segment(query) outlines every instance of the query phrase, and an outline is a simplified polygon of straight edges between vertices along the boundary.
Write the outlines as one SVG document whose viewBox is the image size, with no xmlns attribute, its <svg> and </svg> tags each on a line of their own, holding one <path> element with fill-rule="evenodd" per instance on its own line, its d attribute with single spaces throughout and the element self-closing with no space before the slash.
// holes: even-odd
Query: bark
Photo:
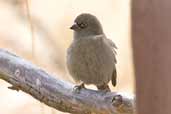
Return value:
<svg viewBox="0 0 171 114">
<path fill-rule="evenodd" d="M 61 111 L 66 112 L 77 114 L 89 114 L 93 113 L 100 114 L 133 114 L 135 109 L 134 100 L 135 99 L 127 97 L 115 92 L 106 92 L 87 89 L 82 89 L 78 91 L 73 90 L 74 85 L 68 82 L 61 80 L 58 79 L 42 70 L 34 65 L 19 57 L 4 50 L 0 49 L 0 79 L 2 79 L 12 84 L 12 88 L 11 86 L 10 89 L 19 90 L 21 90 L 29 94 L 41 102 L 42 102 L 49 106 Z"/>
</svg>

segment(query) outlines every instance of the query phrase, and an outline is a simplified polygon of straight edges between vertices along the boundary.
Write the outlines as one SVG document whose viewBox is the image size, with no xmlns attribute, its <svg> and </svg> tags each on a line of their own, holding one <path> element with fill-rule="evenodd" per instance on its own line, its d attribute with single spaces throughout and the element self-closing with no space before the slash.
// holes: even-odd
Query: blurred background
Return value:
<svg viewBox="0 0 171 114">
<path fill-rule="evenodd" d="M 116 87 L 114 89 L 111 85 L 112 91 L 117 91 L 122 92 L 128 95 L 134 94 L 134 75 L 132 57 L 132 51 L 130 37 L 130 0 L 73 0 L 0 0 L 0 48 L 4 48 L 30 61 L 45 70 L 50 74 L 54 75 L 58 78 L 69 81 L 72 83 L 74 83 L 70 77 L 65 66 L 66 50 L 72 40 L 72 32 L 69 28 L 73 23 L 75 17 L 81 13 L 90 13 L 96 15 L 102 24 L 105 33 L 107 37 L 114 41 L 118 48 L 117 53 L 117 64 L 118 82 Z M 12 91 L 6 88 L 10 85 L 4 81 L 0 80 L 0 114 L 64 114 L 61 112 L 59 112 L 41 103 L 30 96 L 20 91 L 21 92 Z M 94 88 L 94 86 L 88 86 L 88 88 Z"/>
</svg>

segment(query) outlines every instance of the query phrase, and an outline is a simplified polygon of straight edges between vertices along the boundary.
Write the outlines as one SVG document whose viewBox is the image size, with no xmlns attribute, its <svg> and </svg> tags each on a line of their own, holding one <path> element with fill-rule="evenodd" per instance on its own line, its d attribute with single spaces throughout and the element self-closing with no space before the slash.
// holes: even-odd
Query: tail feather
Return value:
<svg viewBox="0 0 171 114">
<path fill-rule="evenodd" d="M 116 67 L 113 71 L 112 78 L 112 85 L 115 86 L 116 86 L 117 82 L 117 76 Z"/>
</svg>

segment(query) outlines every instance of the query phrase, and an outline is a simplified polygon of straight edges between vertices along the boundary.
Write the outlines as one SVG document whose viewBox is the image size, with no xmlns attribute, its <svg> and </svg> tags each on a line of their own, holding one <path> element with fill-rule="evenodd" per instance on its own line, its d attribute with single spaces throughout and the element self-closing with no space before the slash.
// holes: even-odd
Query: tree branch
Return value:
<svg viewBox="0 0 171 114">
<path fill-rule="evenodd" d="M 12 84 L 12 88 L 11 86 L 10 89 L 19 90 L 21 90 L 29 94 L 38 100 L 44 103 L 49 106 L 61 111 L 66 112 L 77 114 L 89 114 L 93 113 L 102 114 L 133 114 L 135 109 L 134 104 L 134 99 L 133 99 L 118 95 L 118 93 L 111 92 L 105 93 L 105 92 L 86 89 L 83 89 L 78 93 L 74 91 L 73 90 L 74 85 L 68 82 L 56 79 L 54 76 L 51 76 L 39 68 L 19 57 L 4 50 L 0 49 L 0 78 Z"/>
</svg>

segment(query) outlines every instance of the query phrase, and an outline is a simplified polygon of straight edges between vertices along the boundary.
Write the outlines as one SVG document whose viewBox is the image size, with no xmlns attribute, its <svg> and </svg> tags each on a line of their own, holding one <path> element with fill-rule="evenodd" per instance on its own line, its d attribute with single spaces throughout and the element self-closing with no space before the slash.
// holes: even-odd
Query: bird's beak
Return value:
<svg viewBox="0 0 171 114">
<path fill-rule="evenodd" d="M 79 29 L 79 27 L 77 23 L 75 23 L 69 28 L 73 30 Z"/>
</svg>

